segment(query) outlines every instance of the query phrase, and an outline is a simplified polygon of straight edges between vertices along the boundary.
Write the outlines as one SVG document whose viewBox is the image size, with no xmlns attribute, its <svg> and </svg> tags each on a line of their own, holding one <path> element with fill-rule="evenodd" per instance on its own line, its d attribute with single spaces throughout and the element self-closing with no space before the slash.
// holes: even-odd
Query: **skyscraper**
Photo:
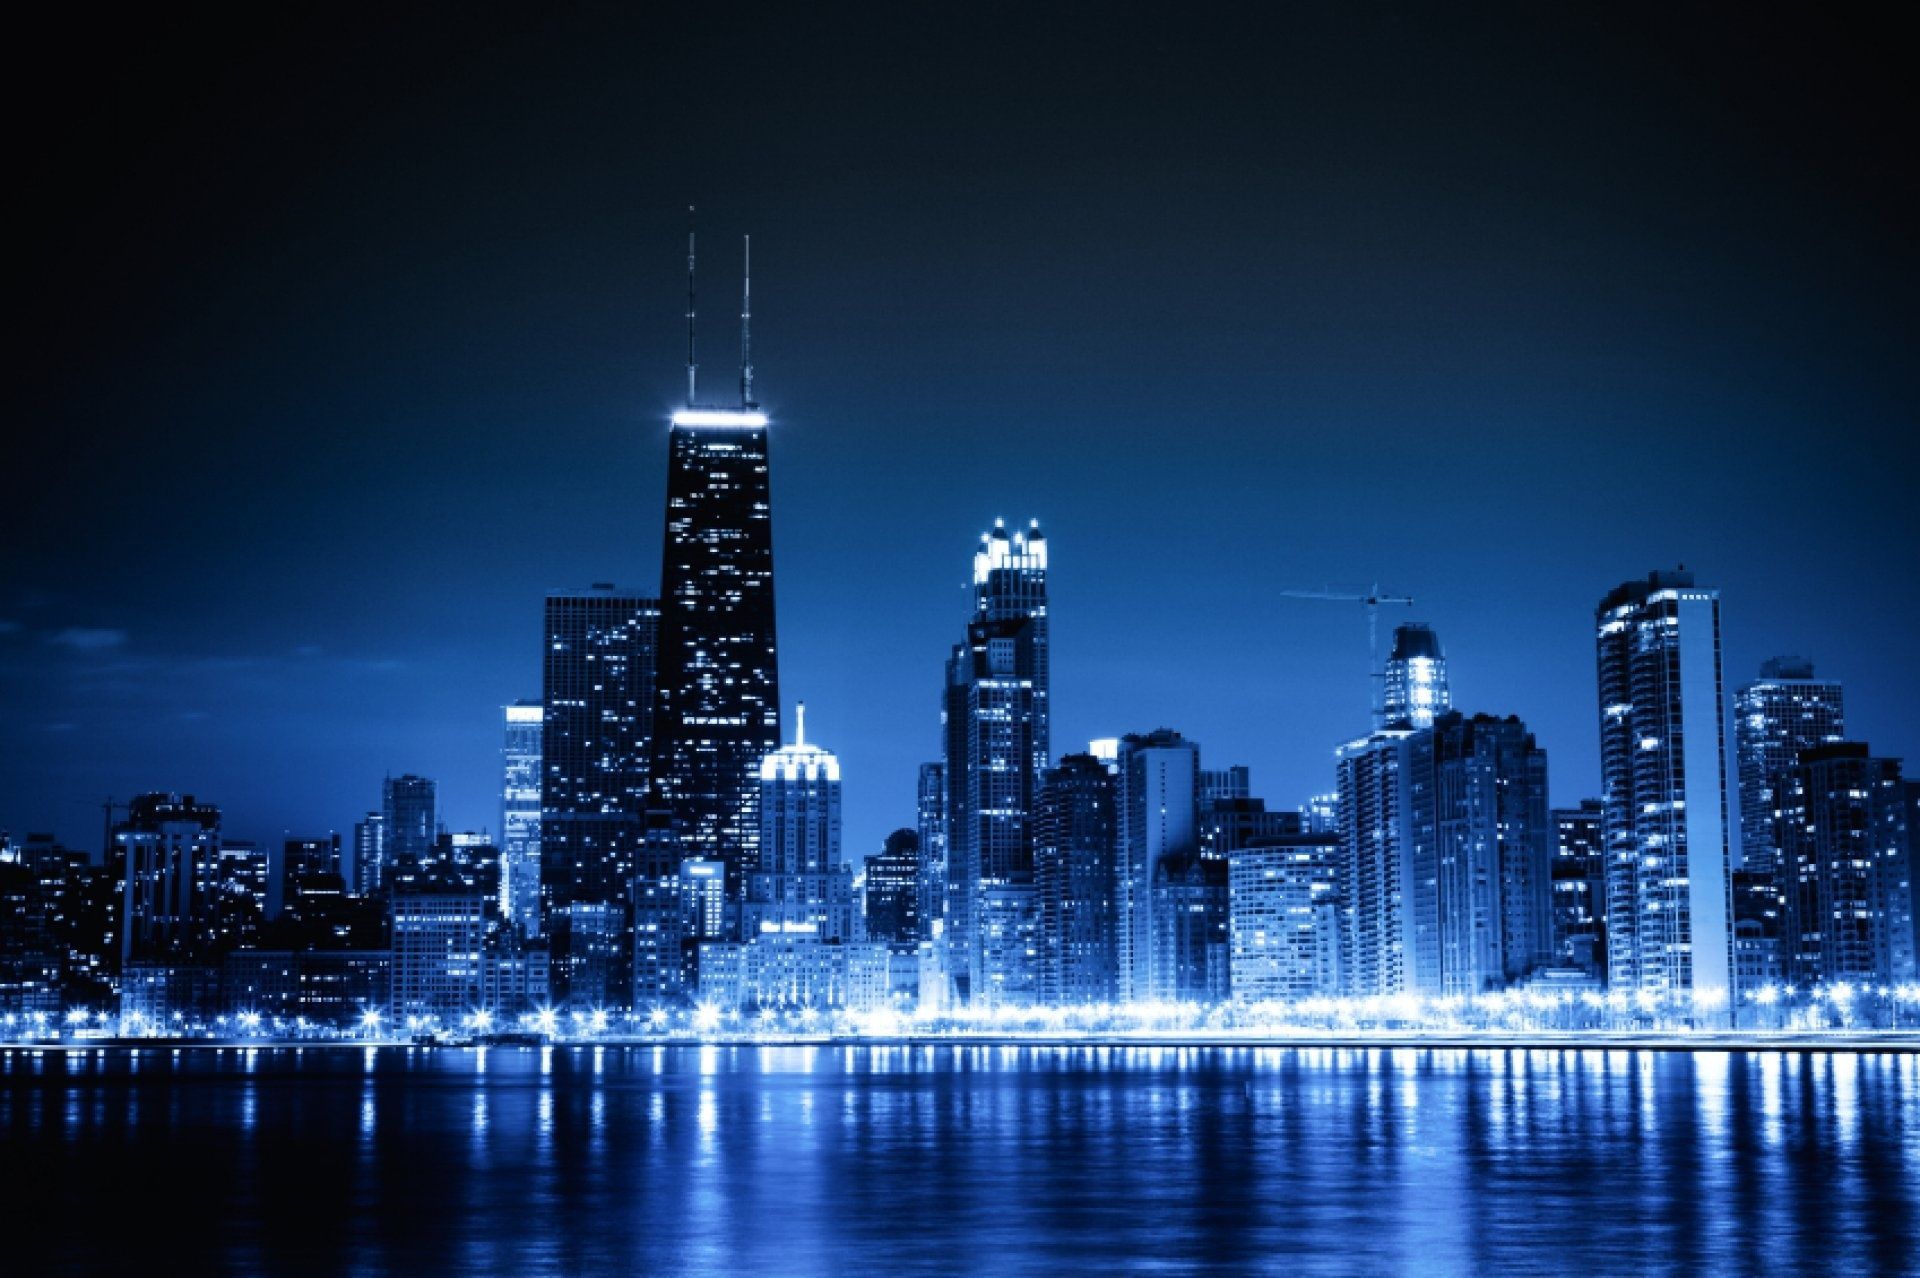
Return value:
<svg viewBox="0 0 1920 1278">
<path fill-rule="evenodd" d="M 658 801 L 678 818 L 685 855 L 725 862 L 731 891 L 738 892 L 742 872 L 754 862 L 760 824 L 754 807 L 761 761 L 780 748 L 781 729 L 776 632 L 768 418 L 748 401 L 733 409 L 695 407 L 690 376 L 689 404 L 672 416 L 662 573 L 658 692 L 654 746 L 653 785 Z"/>
<path fill-rule="evenodd" d="M 1040 911 L 1041 960 L 1040 999 L 1050 1005 L 1112 1002 L 1116 991 L 1115 879 L 1117 836 L 1113 770 L 1090 754 L 1069 754 L 1044 774 L 1035 817 L 1035 875 Z"/>
<path fill-rule="evenodd" d="M 1606 874 L 1603 803 L 1597 799 L 1585 799 L 1578 807 L 1554 809 L 1551 814 L 1556 838 L 1553 871 L 1554 961 L 1599 974 L 1604 960 L 1604 929 Z"/>
<path fill-rule="evenodd" d="M 216 806 L 196 802 L 193 795 L 153 793 L 136 796 L 129 806 L 127 818 L 113 829 L 113 858 L 123 864 L 122 962 L 198 957 L 209 943 L 220 836 L 220 812 Z"/>
<path fill-rule="evenodd" d="M 1384 670 L 1383 722 L 1390 726 L 1404 722 L 1417 729 L 1431 726 L 1436 716 L 1451 708 L 1446 660 L 1436 635 L 1430 626 L 1420 623 L 1405 623 L 1395 628 L 1391 653 Z"/>
<path fill-rule="evenodd" d="M 383 826 L 385 833 L 384 865 L 381 879 L 395 866 L 404 861 L 420 861 L 430 858 L 437 838 L 437 794 L 435 781 L 409 773 L 398 777 L 386 777 L 383 784 Z"/>
<path fill-rule="evenodd" d="M 386 860 L 386 819 L 383 811 L 369 811 L 362 820 L 355 824 L 350 862 L 344 867 L 348 890 L 357 895 L 370 895 L 379 889 Z"/>
<path fill-rule="evenodd" d="M 503 707 L 505 733 L 501 801 L 501 913 L 526 936 L 540 935 L 540 821 L 542 806 L 542 747 L 544 710 L 541 702 L 524 700 Z"/>
<path fill-rule="evenodd" d="M 1440 963 L 1443 990 L 1450 994 L 1474 994 L 1511 985 L 1553 960 L 1552 877 L 1555 835 L 1547 803 L 1547 756 L 1519 719 L 1446 712 L 1437 716 L 1431 725 Z"/>
<path fill-rule="evenodd" d="M 1442 993 L 1431 730 L 1386 728 L 1341 746 L 1336 753 L 1340 815 L 1338 881 L 1340 886 L 1343 970 L 1349 994 L 1438 996 Z"/>
<path fill-rule="evenodd" d="M 894 831 L 887 837 L 881 853 L 865 858 L 865 910 L 866 936 L 870 941 L 884 943 L 897 950 L 911 952 L 919 941 L 920 929 L 918 918 L 920 851 L 919 836 L 915 830 L 903 828 Z"/>
<path fill-rule="evenodd" d="M 1009 534 L 998 520 L 973 556 L 973 602 L 965 641 L 955 646 L 947 665 L 943 711 L 949 861 L 946 923 L 954 984 L 963 997 L 1006 1004 L 1030 1001 L 1037 992 L 1037 902 L 1034 896 L 1032 818 L 1039 779 L 1050 758 L 1049 700 L 1048 549 L 1036 520 L 1024 533 Z"/>
<path fill-rule="evenodd" d="M 1719 598 L 1683 569 L 1625 583 L 1604 597 L 1596 611 L 1599 720 L 1608 866 L 1607 921 L 1610 989 L 1692 999 L 1696 1015 L 1717 1018 L 1734 998 Z"/>
<path fill-rule="evenodd" d="M 1899 759 L 1875 758 L 1865 743 L 1836 742 L 1805 749 L 1795 764 L 1775 774 L 1773 782 L 1779 814 L 1774 842 L 1780 851 L 1783 891 L 1782 955 L 1785 979 L 1807 985 L 1849 983 L 1905 984 L 1916 978 L 1916 941 L 1907 792 Z"/>
<path fill-rule="evenodd" d="M 1116 758 L 1117 857 L 1115 903 L 1118 998 L 1123 1002 L 1146 1001 L 1168 985 L 1168 979 L 1155 980 L 1154 887 L 1164 862 L 1173 862 L 1177 869 L 1198 852 L 1197 797 L 1200 770 L 1199 745 L 1164 727 L 1147 734 L 1130 734 L 1119 741 Z"/>
<path fill-rule="evenodd" d="M 948 829 L 946 812 L 947 786 L 944 762 L 921 763 L 918 773 L 916 813 L 917 822 L 919 866 L 916 877 L 917 893 L 916 915 L 921 939 L 930 941 L 943 927 L 947 897 Z"/>
<path fill-rule="evenodd" d="M 839 761 L 832 753 L 805 741 L 804 706 L 799 710 L 795 742 L 766 754 L 758 769 L 760 834 L 755 843 L 759 858 L 747 872 L 742 934 L 748 943 L 765 933 L 802 935 L 821 941 L 851 941 L 854 937 L 851 872 L 841 859 L 841 781 Z"/>
<path fill-rule="evenodd" d="M 573 906 L 593 907 L 580 936 L 593 938 L 592 972 L 615 970 L 603 949 L 621 953 L 631 880 L 639 870 L 646 838 L 649 773 L 655 722 L 655 661 L 660 613 L 654 598 L 600 582 L 588 590 L 552 593 L 546 598 L 541 733 L 540 891 L 543 932 L 552 935 L 554 995 L 569 998 L 587 950 L 576 956 L 571 946 Z M 583 996 L 602 1003 L 611 995 L 594 990 Z"/>
<path fill-rule="evenodd" d="M 1764 661 L 1758 678 L 1737 690 L 1735 702 L 1735 735 L 1740 811 L 1740 855 L 1736 868 L 1772 875 L 1778 866 L 1773 840 L 1775 808 L 1773 786 L 1775 776 L 1796 764 L 1802 751 L 1845 739 L 1844 692 L 1838 681 L 1816 679 L 1813 663 L 1801 657 L 1783 656 Z"/>
</svg>

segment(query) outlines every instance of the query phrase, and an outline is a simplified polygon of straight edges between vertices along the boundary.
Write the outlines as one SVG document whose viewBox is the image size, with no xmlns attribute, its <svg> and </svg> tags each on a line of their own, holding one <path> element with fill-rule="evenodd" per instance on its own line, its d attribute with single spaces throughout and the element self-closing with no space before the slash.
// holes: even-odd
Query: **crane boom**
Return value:
<svg viewBox="0 0 1920 1278">
<path fill-rule="evenodd" d="M 1286 597 L 1361 604 L 1366 608 L 1368 617 L 1371 678 L 1374 690 L 1372 710 L 1375 728 L 1381 727 L 1384 714 L 1383 701 L 1384 675 L 1379 656 L 1378 633 L 1378 610 L 1382 604 L 1411 606 L 1414 602 L 1411 596 L 1384 593 L 1376 581 L 1369 592 L 1336 591 L 1329 587 L 1318 590 L 1286 590 L 1279 593 Z"/>
</svg>

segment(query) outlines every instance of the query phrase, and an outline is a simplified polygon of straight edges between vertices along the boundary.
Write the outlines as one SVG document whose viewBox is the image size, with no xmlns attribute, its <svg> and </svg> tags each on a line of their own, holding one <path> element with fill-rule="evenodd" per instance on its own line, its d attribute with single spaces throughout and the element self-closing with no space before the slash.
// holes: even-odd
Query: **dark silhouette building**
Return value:
<svg viewBox="0 0 1920 1278">
<path fill-rule="evenodd" d="M 553 981 L 556 997 L 568 997 L 577 962 L 590 955 L 594 972 L 617 971 L 604 953 L 624 951 L 630 887 L 644 848 L 656 698 L 655 668 L 660 610 L 654 598 L 603 583 L 586 590 L 550 594 L 546 600 L 541 733 L 540 894 L 543 929 L 553 937 Z M 576 911 L 585 911 L 579 933 L 592 942 L 576 955 L 571 944 Z"/>
<path fill-rule="evenodd" d="M 1116 996 L 1116 844 L 1115 783 L 1111 768 L 1091 754 L 1069 754 L 1043 775 L 1035 819 L 1035 876 L 1040 908 L 1040 995 L 1043 1002 L 1055 1005 L 1111 1002 Z"/>
</svg>

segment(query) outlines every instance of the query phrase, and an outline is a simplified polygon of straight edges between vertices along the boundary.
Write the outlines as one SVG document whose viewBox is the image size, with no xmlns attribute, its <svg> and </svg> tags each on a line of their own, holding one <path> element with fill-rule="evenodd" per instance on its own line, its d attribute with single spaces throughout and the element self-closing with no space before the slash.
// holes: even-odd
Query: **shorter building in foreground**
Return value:
<svg viewBox="0 0 1920 1278">
<path fill-rule="evenodd" d="M 1294 1002 L 1317 996 L 1338 996 L 1342 991 L 1336 867 L 1341 850 L 1338 833 L 1302 834 L 1260 839 L 1235 851 L 1230 861 L 1231 990 L 1236 1002 Z"/>
<path fill-rule="evenodd" d="M 893 1000 L 892 950 L 884 943 L 846 943 L 819 940 L 810 933 L 763 933 L 746 943 L 710 943 L 700 947 L 700 1000 L 722 1011 L 801 1010 L 862 1012 L 889 1006 Z"/>
</svg>

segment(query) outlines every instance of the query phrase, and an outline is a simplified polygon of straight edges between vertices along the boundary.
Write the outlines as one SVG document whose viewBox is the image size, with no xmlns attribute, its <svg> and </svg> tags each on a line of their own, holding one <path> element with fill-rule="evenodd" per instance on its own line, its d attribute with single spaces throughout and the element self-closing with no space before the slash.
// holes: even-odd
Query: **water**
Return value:
<svg viewBox="0 0 1920 1278">
<path fill-rule="evenodd" d="M 168 1273 L 1060 1273 L 1096 1270 L 1324 1273 L 1888 1273 L 1920 1270 L 1920 1057 L 1834 1054 L 1040 1047 L 421 1049 L 0 1052 L 1 1269 L 16 1274 L 155 1266 Z"/>
</svg>

